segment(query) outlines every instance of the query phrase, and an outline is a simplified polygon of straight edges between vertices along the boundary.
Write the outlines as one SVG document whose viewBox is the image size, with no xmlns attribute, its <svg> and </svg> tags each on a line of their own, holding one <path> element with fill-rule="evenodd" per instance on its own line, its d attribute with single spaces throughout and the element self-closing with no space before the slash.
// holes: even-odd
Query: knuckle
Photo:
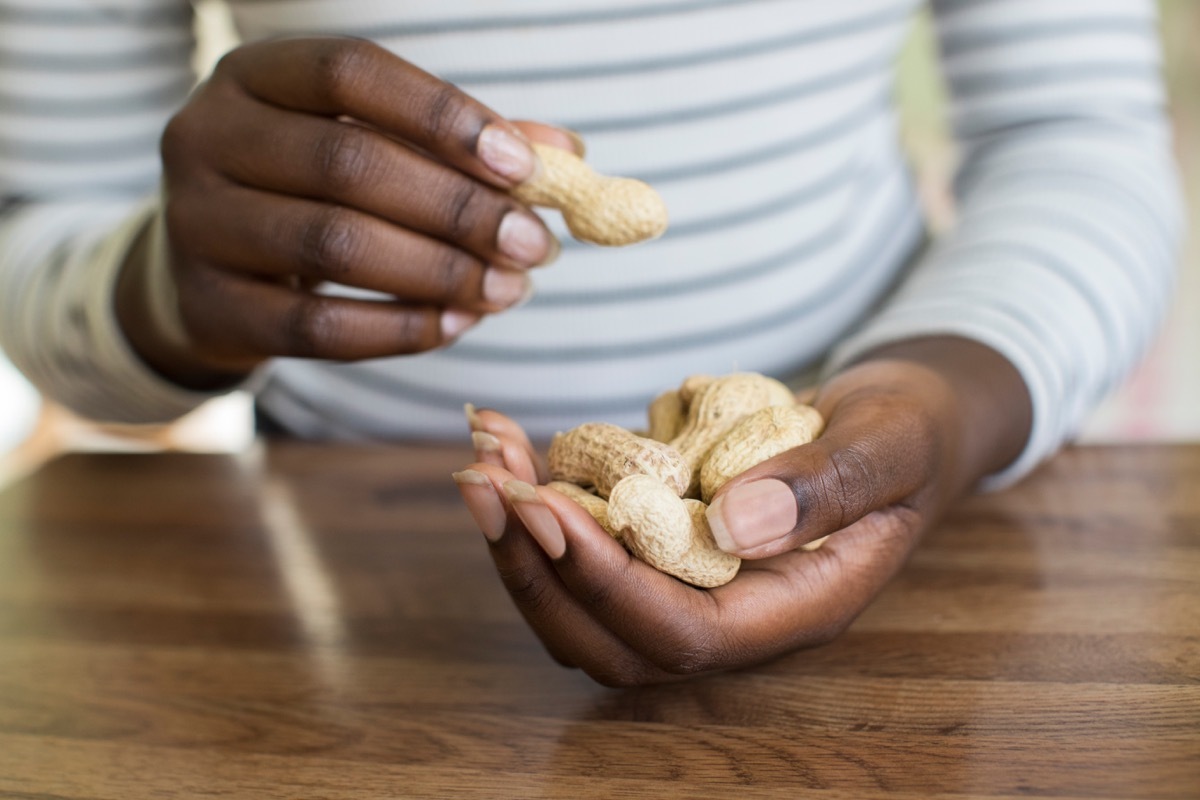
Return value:
<svg viewBox="0 0 1200 800">
<path fill-rule="evenodd" d="M 321 138 L 316 149 L 316 168 L 325 188 L 334 195 L 341 195 L 354 189 L 362 183 L 367 176 L 370 153 L 368 134 L 357 126 L 346 124 L 337 124 L 333 131 Z"/>
<path fill-rule="evenodd" d="M 425 314 L 418 311 L 411 311 L 395 315 L 398 326 L 397 339 L 401 348 L 410 352 L 419 352 L 431 349 L 437 346 L 439 342 L 435 333 L 435 326 L 429 324 L 429 317 Z"/>
<path fill-rule="evenodd" d="M 525 609 L 532 614 L 540 614 L 551 607 L 548 583 L 527 570 L 510 570 L 501 573 L 502 581 L 513 600 L 518 606 Z"/>
<path fill-rule="evenodd" d="M 579 667 L 575 662 L 568 654 L 553 643 L 544 639 L 541 639 L 543 646 L 550 657 L 560 666 L 569 669 L 576 669 Z"/>
<path fill-rule="evenodd" d="M 202 256 L 211 251 L 212 232 L 198 221 L 206 217 L 200 200 L 192 195 L 178 192 L 166 194 L 161 212 L 166 239 L 172 263 Z"/>
<path fill-rule="evenodd" d="M 614 583 L 602 581 L 588 581 L 586 586 L 576 589 L 576 595 L 584 606 L 595 611 L 602 616 L 611 613 L 614 609 Z"/>
<path fill-rule="evenodd" d="M 316 296 L 308 296 L 296 302 L 286 315 L 283 327 L 286 348 L 289 354 L 298 357 L 316 357 L 336 339 L 338 331 L 337 319 L 332 306 L 323 298 Z"/>
<path fill-rule="evenodd" d="M 369 72 L 376 56 L 375 45 L 362 39 L 342 38 L 329 41 L 316 52 L 313 63 L 315 90 L 332 107 L 343 107 L 347 98 L 353 97 L 363 75 Z"/>
<path fill-rule="evenodd" d="M 301 239 L 301 267 L 310 273 L 323 277 L 336 278 L 350 271 L 357 257 L 363 236 L 363 232 L 351 213 L 338 207 L 330 206 L 315 214 L 305 227 Z"/>
<path fill-rule="evenodd" d="M 421 129 L 430 141 L 457 140 L 461 121 L 465 115 L 468 105 L 464 95 L 455 87 L 449 83 L 439 82 L 431 92 L 425 103 L 420 123 Z"/>
<path fill-rule="evenodd" d="M 213 338 L 213 315 L 211 310 L 214 304 L 225 302 L 227 284 L 223 275 L 218 271 L 201 263 L 193 264 L 177 264 L 173 265 L 173 277 L 178 290 L 177 305 L 180 320 L 186 333 L 198 345 L 208 344 Z"/>
<path fill-rule="evenodd" d="M 481 266 L 479 261 L 460 250 L 448 247 L 443 249 L 442 255 L 433 262 L 430 276 L 431 292 L 438 301 L 446 303 L 467 299 L 464 294 L 468 278 L 473 271 Z"/>
<path fill-rule="evenodd" d="M 163 202 L 163 219 L 168 237 L 172 244 L 178 244 L 186 240 L 187 232 L 190 228 L 194 215 L 186 202 L 176 194 L 168 194 Z"/>
<path fill-rule="evenodd" d="M 869 454 L 857 445 L 834 449 L 829 458 L 830 469 L 826 472 L 823 489 L 826 499 L 830 504 L 839 529 L 853 522 L 869 505 L 876 492 L 877 477 Z"/>
<path fill-rule="evenodd" d="M 714 669 L 722 663 L 722 650 L 718 645 L 716 633 L 706 626 L 694 622 L 682 626 L 664 639 L 666 646 L 661 649 L 653 660 L 665 672 L 676 675 L 694 675 Z"/>
<path fill-rule="evenodd" d="M 223 77 L 227 75 L 236 75 L 240 70 L 249 52 L 254 46 L 243 45 L 234 48 L 220 56 L 213 67 L 212 74 L 216 77 Z"/>
<path fill-rule="evenodd" d="M 482 215 L 483 207 L 487 204 L 488 196 L 486 190 L 472 180 L 455 176 L 454 183 L 444 195 L 441 213 L 447 237 L 454 241 L 462 241 L 468 238 L 477 228 Z"/>
<path fill-rule="evenodd" d="M 185 161 L 195 152 L 197 141 L 194 125 L 190 116 L 185 108 L 174 115 L 163 129 L 159 144 L 160 156 L 164 164 L 168 168 Z"/>
</svg>

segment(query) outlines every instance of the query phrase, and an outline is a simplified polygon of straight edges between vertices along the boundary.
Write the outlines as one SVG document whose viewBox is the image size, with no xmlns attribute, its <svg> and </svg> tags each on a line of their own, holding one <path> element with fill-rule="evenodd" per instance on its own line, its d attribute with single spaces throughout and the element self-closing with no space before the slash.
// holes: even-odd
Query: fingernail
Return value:
<svg viewBox="0 0 1200 800">
<path fill-rule="evenodd" d="M 521 271 L 496 268 L 490 268 L 485 272 L 482 290 L 484 298 L 488 303 L 503 308 L 510 308 L 518 306 L 532 297 L 533 285 L 528 275 Z"/>
<path fill-rule="evenodd" d="M 474 432 L 484 432 L 484 427 L 483 423 L 478 415 L 476 407 L 471 402 L 464 404 L 464 413 L 468 422 L 470 430 Z"/>
<path fill-rule="evenodd" d="M 448 341 L 456 338 L 479 321 L 479 315 L 472 312 L 456 309 L 448 309 L 441 315 L 441 332 L 444 340 Z"/>
<path fill-rule="evenodd" d="M 708 508 L 707 517 L 716 542 L 721 549 L 727 552 L 740 552 L 773 541 L 791 532 L 796 527 L 798 515 L 795 497 L 787 484 L 775 479 L 764 479 L 740 485 L 719 496 Z"/>
<path fill-rule="evenodd" d="M 510 480 L 503 485 L 504 490 L 517 514 L 530 533 L 550 558 L 558 560 L 565 552 L 565 538 L 560 525 L 548 507 L 543 503 L 532 485 L 518 480 Z"/>
<path fill-rule="evenodd" d="M 484 128 L 478 139 L 477 154 L 487 167 L 497 174 L 508 179 L 514 183 L 520 183 L 532 176 L 537 167 L 537 160 L 529 144 L 512 132 L 498 125 L 492 124 Z"/>
<path fill-rule="evenodd" d="M 496 453 L 500 452 L 502 445 L 501 441 L 495 435 L 482 431 L 473 431 L 471 436 L 474 447 L 477 453 Z"/>
<path fill-rule="evenodd" d="M 559 128 L 572 142 L 574 151 L 579 158 L 585 158 L 587 150 L 586 144 L 581 135 L 570 129 Z"/>
<path fill-rule="evenodd" d="M 523 265 L 528 266 L 540 265 L 548 256 L 553 254 L 552 237 L 539 222 L 535 221 L 527 212 L 513 210 L 504 216 L 500 224 L 498 232 L 498 246 L 501 252 Z"/>
<path fill-rule="evenodd" d="M 498 541 L 504 533 L 506 519 L 505 510 L 489 478 L 481 472 L 474 470 L 465 470 L 452 474 L 467 507 L 485 537 L 492 542 Z"/>
<path fill-rule="evenodd" d="M 548 253 L 536 266 L 548 266 L 556 262 L 560 257 L 562 250 L 561 242 L 555 236 L 549 236 L 549 242 L 550 248 Z"/>
</svg>

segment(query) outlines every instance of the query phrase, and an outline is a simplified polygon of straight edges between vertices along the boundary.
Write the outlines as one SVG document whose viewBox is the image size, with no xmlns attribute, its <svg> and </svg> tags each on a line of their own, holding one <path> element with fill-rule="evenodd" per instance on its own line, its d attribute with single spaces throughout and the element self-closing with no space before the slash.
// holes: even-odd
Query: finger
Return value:
<svg viewBox="0 0 1200 800">
<path fill-rule="evenodd" d="M 468 420 L 473 430 L 486 431 L 499 439 L 507 468 L 522 481 L 534 484 L 545 484 L 551 479 L 544 460 L 536 450 L 522 427 L 512 419 L 501 413 L 490 409 L 475 410 L 474 406 L 468 405 Z"/>
<path fill-rule="evenodd" d="M 708 517 L 714 536 L 722 549 L 746 558 L 765 558 L 835 533 L 871 512 L 906 500 L 929 482 L 936 463 L 935 427 L 922 411 L 898 399 L 865 393 L 843 399 L 830 414 L 824 434 L 812 443 L 788 451 L 751 468 L 725 485 L 709 505 Z"/>
<path fill-rule="evenodd" d="M 501 442 L 501 452 L 506 468 L 518 479 L 526 483 L 535 484 L 539 483 L 539 475 L 530 452 L 511 439 L 502 436 L 498 437 Z"/>
<path fill-rule="evenodd" d="M 488 542 L 496 543 L 504 536 L 509 526 L 507 507 L 501 500 L 489 477 L 478 469 L 483 466 L 477 463 L 461 471 L 451 474 L 458 488 L 465 505 Z M 547 650 L 555 660 L 564 666 L 576 667 L 566 655 L 547 643 Z"/>
<path fill-rule="evenodd" d="M 264 358 L 278 356 L 348 361 L 428 351 L 450 342 L 478 320 L 477 314 L 455 309 L 443 310 L 394 302 L 379 302 L 318 295 L 203 267 L 179 271 L 180 311 L 189 334 L 199 347 L 230 368 L 242 368 L 244 359 L 252 365 Z"/>
<path fill-rule="evenodd" d="M 354 208 L 464 248 L 486 262 L 510 268 L 522 268 L 542 264 L 556 255 L 557 243 L 538 216 L 508 195 L 362 126 L 257 105 L 234 117 L 218 133 L 221 173 L 236 182 L 273 192 L 329 201 Z"/>
<path fill-rule="evenodd" d="M 349 38 L 311 38 L 256 43 L 239 48 L 225 58 L 221 66 L 252 94 L 272 104 L 299 111 L 329 116 L 348 115 L 410 142 L 469 175 L 506 189 L 529 178 L 536 170 L 536 159 L 520 131 L 499 115 L 449 83 L 435 77 L 373 43 Z"/>
<path fill-rule="evenodd" d="M 502 468 L 507 469 L 506 462 L 503 451 L 503 444 L 499 438 L 487 431 L 473 431 L 471 435 L 477 461 Z"/>
<path fill-rule="evenodd" d="M 745 562 L 736 580 L 712 591 L 726 624 L 737 631 L 736 649 L 744 664 L 753 664 L 793 650 L 821 645 L 838 637 L 863 611 L 901 567 L 917 539 L 918 515 L 907 508 L 871 513 L 830 539 L 827 545 L 815 553 L 795 549 L 767 559 Z"/>
<path fill-rule="evenodd" d="M 553 517 L 535 494 L 532 509 L 528 501 L 519 503 L 524 513 L 520 516 L 501 488 L 514 480 L 511 472 L 485 464 L 475 464 L 469 469 L 483 476 L 492 484 L 472 491 L 477 497 L 490 492 L 489 501 L 502 505 L 506 512 L 504 530 L 496 537 L 489 537 L 491 554 L 504 584 L 518 609 L 546 647 L 559 661 L 576 665 L 601 682 L 610 685 L 623 685 L 662 680 L 662 676 L 613 634 L 591 618 L 578 601 L 568 593 L 534 536 L 546 536 L 545 519 Z M 588 517 L 596 536 L 610 538 Z M 534 521 L 536 534 L 527 527 L 524 518 Z M 493 504 L 490 520 L 498 519 Z"/>
<path fill-rule="evenodd" d="M 829 642 L 850 624 L 899 568 L 912 545 L 914 520 L 908 513 L 874 515 L 850 528 L 838 542 L 819 552 L 791 551 L 764 562 L 747 564 L 731 583 L 707 591 L 691 588 L 630 557 L 616 543 L 587 533 L 583 509 L 544 486 L 537 491 L 562 522 L 563 543 L 551 538 L 543 544 L 560 579 L 591 616 L 665 673 L 678 675 L 746 666 L 801 648 Z"/>
<path fill-rule="evenodd" d="M 610 536 L 604 533 L 580 506 L 554 490 L 542 487 L 537 492 L 559 524 L 557 536 L 538 536 L 558 575 L 590 615 L 648 661 L 667 674 L 685 674 L 716 667 L 719 653 L 728 651 L 717 605 L 709 592 L 689 586 L 634 558 Z"/>
<path fill-rule="evenodd" d="M 227 183 L 202 195 L 177 196 L 168 200 L 166 212 L 172 243 L 202 260 L 227 268 L 273 277 L 297 275 L 315 282 L 325 281 L 385 293 L 413 304 L 463 308 L 489 313 L 517 305 L 529 297 L 532 284 L 524 271 L 489 267 L 469 253 L 435 239 L 392 225 L 377 217 L 345 207 L 271 193 Z"/>
</svg>

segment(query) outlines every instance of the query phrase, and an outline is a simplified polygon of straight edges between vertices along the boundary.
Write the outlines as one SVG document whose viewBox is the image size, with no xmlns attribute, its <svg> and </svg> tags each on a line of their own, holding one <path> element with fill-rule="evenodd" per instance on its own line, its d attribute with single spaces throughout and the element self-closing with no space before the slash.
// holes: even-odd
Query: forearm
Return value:
<svg viewBox="0 0 1200 800">
<path fill-rule="evenodd" d="M 159 180 L 158 139 L 171 112 L 185 99 L 194 81 L 190 60 L 192 31 L 190 5 L 180 0 L 143 0 L 118 14 L 99 3 L 71 3 L 49 14 L 18 14 L 0 24 L 0 96 L 0 138 L 6 145 L 0 163 L 0 203 L 11 207 L 0 223 L 0 342 L 14 362 L 45 395 L 87 417 L 130 423 L 164 422 L 187 412 L 210 395 L 182 390 L 148 368 L 125 334 L 114 305 L 115 289 L 126 256 L 155 210 L 151 197 Z M 76 26 L 74 31 L 103 31 L 95 35 L 63 35 L 61 25 Z M 34 9 L 35 2 L 16 3 Z"/>
<path fill-rule="evenodd" d="M 0 342 L 14 364 L 47 396 L 88 418 L 125 423 L 154 423 L 172 420 L 195 407 L 212 395 L 183 390 L 154 374 L 131 349 L 114 314 L 113 294 L 119 268 L 131 244 L 153 211 L 147 203 L 136 208 L 104 201 L 92 203 L 28 204 L 9 216 L 0 228 Z"/>
<path fill-rule="evenodd" d="M 1114 34 L 1088 25 L 1092 8 L 1054 0 L 1014 0 L 1005 4 L 946 3 L 935 7 L 946 71 L 953 98 L 952 118 L 963 159 L 955 184 L 958 206 L 956 223 L 922 258 L 890 301 L 834 354 L 832 369 L 894 342 L 929 336 L 955 336 L 973 340 L 1003 356 L 1023 378 L 1033 409 L 1027 447 L 1005 469 L 987 475 L 983 485 L 993 489 L 1019 479 L 1074 435 L 1100 400 L 1131 372 L 1161 324 L 1173 282 L 1182 227 L 1178 189 L 1161 86 L 1153 4 L 1142 0 L 1108 0 L 1103 6 L 1122 22 Z"/>
</svg>

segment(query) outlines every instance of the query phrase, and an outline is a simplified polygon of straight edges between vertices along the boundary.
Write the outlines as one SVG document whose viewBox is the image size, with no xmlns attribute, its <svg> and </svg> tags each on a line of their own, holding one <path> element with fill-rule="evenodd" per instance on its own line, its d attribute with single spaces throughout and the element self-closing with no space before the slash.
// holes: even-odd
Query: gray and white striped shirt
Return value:
<svg viewBox="0 0 1200 800">
<path fill-rule="evenodd" d="M 1090 409 L 1129 371 L 1155 332 L 1171 290 L 1182 221 L 1164 114 L 1154 4 L 1148 0 L 935 0 L 933 6 L 963 159 L 956 184 L 960 215 L 954 229 L 918 257 L 924 227 L 891 110 L 894 61 L 918 0 L 412 0 L 229 0 L 242 38 L 319 33 L 368 37 L 460 87 L 509 117 L 545 120 L 580 131 L 599 170 L 647 179 L 661 191 L 672 213 L 672 228 L 659 241 L 615 252 L 577 244 L 551 219 L 566 248 L 558 265 L 536 272 L 537 295 L 528 306 L 488 319 L 449 349 L 417 356 L 354 364 L 277 360 L 260 380 L 260 402 L 280 421 L 310 437 L 460 437 L 464 400 L 510 412 L 539 436 L 592 418 L 639 426 L 648 398 L 690 373 L 747 369 L 791 374 L 833 353 L 832 365 L 886 341 L 924 334 L 959 334 L 990 344 L 1018 366 L 1034 398 L 1035 428 L 1025 453 L 993 486 L 1023 475 L 1070 436 Z M 158 135 L 192 86 L 190 8 L 186 0 L 0 0 L 0 346 L 43 391 L 94 418 L 149 422 L 178 416 L 207 397 L 166 384 L 140 363 L 120 334 L 111 309 L 114 278 L 132 236 L 155 206 Z"/>
</svg>

